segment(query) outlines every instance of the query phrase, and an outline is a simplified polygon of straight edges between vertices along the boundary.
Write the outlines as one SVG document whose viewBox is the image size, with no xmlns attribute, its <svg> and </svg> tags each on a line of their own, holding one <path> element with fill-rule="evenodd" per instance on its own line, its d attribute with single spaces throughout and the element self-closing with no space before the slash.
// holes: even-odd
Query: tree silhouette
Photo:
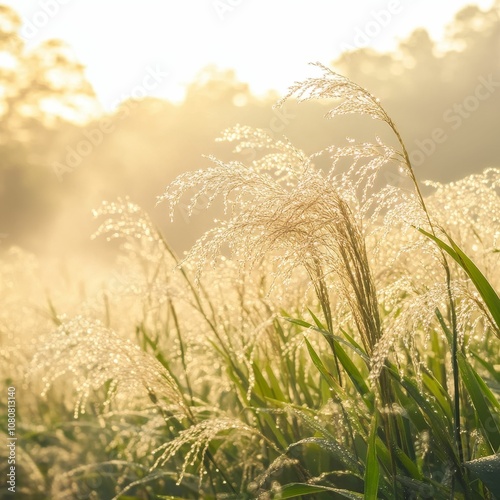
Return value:
<svg viewBox="0 0 500 500">
<path fill-rule="evenodd" d="M 51 153 L 50 146 L 67 120 L 80 121 L 87 119 L 97 108 L 97 102 L 92 88 L 85 78 L 83 66 L 76 61 L 69 48 L 62 41 L 48 40 L 29 52 L 20 34 L 21 20 L 13 10 L 5 6 L 0 6 L 0 228 L 0 232 L 8 235 L 10 243 L 23 243 L 32 247 L 38 238 L 37 229 L 55 214 L 58 190 L 53 177 L 46 166 Z"/>
</svg>

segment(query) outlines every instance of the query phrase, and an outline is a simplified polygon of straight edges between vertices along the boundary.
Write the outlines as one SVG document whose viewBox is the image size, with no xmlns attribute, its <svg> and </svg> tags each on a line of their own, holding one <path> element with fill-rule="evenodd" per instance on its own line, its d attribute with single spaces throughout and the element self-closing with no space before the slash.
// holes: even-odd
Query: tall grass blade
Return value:
<svg viewBox="0 0 500 500">
<path fill-rule="evenodd" d="M 378 415 L 376 412 L 372 418 L 368 445 L 367 456 L 364 480 L 365 487 L 364 496 L 365 500 L 377 500 L 378 496 L 379 476 L 379 466 L 377 454 L 377 447 L 376 443 L 378 426 Z"/>
<path fill-rule="evenodd" d="M 433 241 L 443 250 L 447 252 L 464 270 L 472 281 L 486 304 L 491 315 L 495 322 L 498 329 L 500 329 L 500 298 L 489 282 L 473 262 L 458 246 L 449 235 L 445 234 L 450 242 L 451 246 L 447 244 L 438 237 L 428 232 L 421 228 L 417 228 L 420 232 Z"/>
</svg>

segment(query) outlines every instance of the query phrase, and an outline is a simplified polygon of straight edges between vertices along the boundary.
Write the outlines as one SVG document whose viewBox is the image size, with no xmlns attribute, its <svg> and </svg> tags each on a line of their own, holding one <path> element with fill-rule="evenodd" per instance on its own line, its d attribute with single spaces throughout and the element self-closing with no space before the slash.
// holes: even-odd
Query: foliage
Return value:
<svg viewBox="0 0 500 500">
<path fill-rule="evenodd" d="M 500 445 L 498 351 L 498 277 L 492 272 L 498 264 L 498 239 L 500 170 L 492 169 L 447 186 L 435 186 L 435 192 L 424 198 L 399 131 L 377 98 L 351 81 L 319 65 L 321 75 L 294 86 L 287 98 L 335 100 L 329 115 L 357 113 L 382 121 L 394 133 L 394 144 L 349 142 L 308 156 L 285 140 L 274 140 L 263 131 L 238 126 L 224 132 L 222 139 L 236 143 L 236 153 L 250 147 L 260 152 L 250 164 L 212 160 L 212 167 L 179 176 L 159 199 L 169 202 L 171 214 L 186 194 L 193 210 L 202 196 L 209 206 L 220 195 L 227 217 L 205 234 L 181 262 L 147 215 L 127 199 L 105 204 L 95 213 L 105 219 L 97 234 L 124 242 L 116 278 L 69 318 L 51 300 L 47 312 L 57 327 L 42 337 L 28 372 L 33 387 L 40 386 L 43 423 L 33 430 L 27 422 L 38 411 L 28 405 L 21 419 L 23 464 L 37 464 L 29 474 L 39 479 L 23 486 L 32 497 L 155 498 L 490 498 L 495 493 L 488 466 L 497 468 Z M 382 184 L 382 171 L 400 172 L 398 186 Z M 61 457 L 42 458 L 49 449 L 65 450 Z M 318 166 L 326 156 L 331 159 L 328 169 Z M 76 394 L 69 406 L 63 396 Z M 21 356 L 22 345 L 9 358 Z"/>
</svg>

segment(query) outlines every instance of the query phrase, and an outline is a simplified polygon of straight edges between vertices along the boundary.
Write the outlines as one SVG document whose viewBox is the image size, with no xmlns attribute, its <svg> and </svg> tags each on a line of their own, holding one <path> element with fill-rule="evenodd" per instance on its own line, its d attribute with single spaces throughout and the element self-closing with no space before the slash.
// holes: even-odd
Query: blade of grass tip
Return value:
<svg viewBox="0 0 500 500">
<path fill-rule="evenodd" d="M 323 330 L 326 330 L 324 326 L 319 319 L 313 312 L 309 307 L 308 309 L 307 309 L 317 327 Z"/>
<path fill-rule="evenodd" d="M 340 345 L 336 345 L 336 349 L 337 355 L 342 365 L 358 390 L 363 395 L 370 391 L 369 390 L 364 378 L 361 375 L 358 369 L 347 355 Z M 327 333 L 323 326 L 319 320 L 310 309 L 308 309 L 317 327 L 316 331 L 320 331 L 326 338 Z M 332 332 L 328 337 L 339 344 L 339 337 L 334 336 Z M 353 343 L 354 348 L 360 348 L 360 346 L 354 342 Z"/>
<path fill-rule="evenodd" d="M 334 377 L 328 370 L 312 346 L 308 340 L 308 339 L 304 337 L 305 342 L 310 356 L 312 361 L 331 389 L 333 389 L 337 394 L 343 392 L 337 381 L 336 381 Z"/>
<path fill-rule="evenodd" d="M 260 392 L 259 396 L 263 399 L 270 398 L 276 398 L 271 388 L 262 374 L 256 362 L 252 362 L 252 369 L 255 377 L 256 387 L 254 387 L 254 393 L 257 388 Z"/>
<path fill-rule="evenodd" d="M 344 329 L 340 328 L 340 330 L 342 333 L 351 344 L 360 351 L 364 352 L 363 347 L 357 342 L 355 340 L 352 336 L 347 333 Z"/>
<path fill-rule="evenodd" d="M 469 276 L 476 286 L 496 323 L 496 324 L 500 329 L 500 298 L 495 290 L 483 274 L 474 263 L 448 235 L 447 236 L 453 248 L 460 259 L 459 263 Z"/>
<path fill-rule="evenodd" d="M 486 278 L 473 262 L 458 246 L 449 235 L 445 233 L 451 245 L 447 244 L 439 238 L 421 228 L 418 228 L 419 231 L 437 244 L 440 248 L 448 253 L 463 269 L 472 281 L 487 306 L 490 313 L 498 328 L 500 328 L 500 298 L 494 289 Z"/>
<path fill-rule="evenodd" d="M 340 362 L 353 384 L 356 389 L 370 409 L 373 409 L 373 401 L 370 397 L 372 394 L 364 378 L 354 363 L 340 345 L 337 345 L 337 355 Z"/>
<path fill-rule="evenodd" d="M 427 389 L 434 398 L 434 399 L 439 405 L 442 411 L 444 416 L 450 421 L 450 425 L 453 420 L 452 409 L 452 401 L 450 396 L 447 391 L 443 388 L 432 372 L 424 367 L 422 370 L 422 380 L 426 389 Z"/>
<path fill-rule="evenodd" d="M 58 316 L 57 311 L 49 295 L 47 295 L 47 302 L 49 309 L 50 314 L 49 316 L 52 321 L 56 326 L 60 326 L 62 323 Z"/>
<path fill-rule="evenodd" d="M 473 375 L 485 399 L 491 404 L 492 408 L 499 412 L 500 412 L 500 402 L 490 388 L 482 378 L 473 367 L 471 367 Z"/>
<path fill-rule="evenodd" d="M 401 407 L 405 409 L 405 412 L 408 417 L 409 421 L 420 433 L 428 429 L 428 424 L 426 420 L 419 410 L 420 409 L 416 401 L 413 400 L 404 389 L 401 384 L 395 384 L 395 392 L 397 400 Z M 413 435 L 411 437 L 413 440 Z"/>
<path fill-rule="evenodd" d="M 396 446 L 395 452 L 398 459 L 406 470 L 412 479 L 417 480 L 422 480 L 423 476 L 418 467 L 415 463 L 405 452 Z"/>
</svg>

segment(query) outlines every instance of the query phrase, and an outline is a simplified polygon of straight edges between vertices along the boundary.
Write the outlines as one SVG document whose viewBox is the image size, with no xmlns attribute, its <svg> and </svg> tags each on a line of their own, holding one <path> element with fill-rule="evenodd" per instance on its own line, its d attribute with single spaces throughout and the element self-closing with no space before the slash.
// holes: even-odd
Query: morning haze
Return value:
<svg viewBox="0 0 500 500">
<path fill-rule="evenodd" d="M 275 138 L 286 136 L 309 154 L 332 143 L 345 144 L 346 136 L 354 134 L 373 141 L 373 124 L 352 117 L 333 123 L 323 119 L 324 110 L 320 104 L 310 103 L 299 106 L 290 103 L 279 112 L 271 108 L 279 95 L 254 96 L 246 83 L 238 80 L 232 70 L 210 66 L 200 69 L 198 77 L 187 85 L 184 100 L 175 103 L 147 96 L 156 88 L 166 84 L 172 76 L 166 68 L 153 64 L 144 68 L 135 85 L 120 92 L 120 103 L 116 111 L 104 115 L 83 67 L 63 41 L 45 41 L 29 51 L 20 36 L 20 19 L 11 8 L 1 7 L 2 42 L 1 72 L 2 100 L 0 231 L 9 235 L 8 242 L 36 252 L 78 252 L 97 249 L 100 243 L 91 243 L 89 237 L 96 227 L 90 212 L 103 201 L 126 195 L 148 211 L 178 251 L 186 250 L 208 226 L 217 213 L 198 210 L 190 220 L 181 216 L 172 224 L 168 223 L 165 206 L 155 204 L 164 187 L 181 172 L 208 165 L 201 155 L 213 154 L 226 159 L 232 155 L 229 145 L 214 142 L 224 129 L 238 123 L 267 129 Z M 473 6 L 463 8 L 449 24 L 445 39 L 437 45 L 424 29 L 418 29 L 400 41 L 396 51 L 378 52 L 367 46 L 344 53 L 337 60 L 323 62 L 362 85 L 381 99 L 397 124 L 408 146 L 411 159 L 420 179 L 451 181 L 500 163 L 498 138 L 500 95 L 500 24 L 497 5 L 485 11 Z M 360 31 L 349 45 L 364 43 Z M 238 157 L 251 162 L 251 151 Z"/>
</svg>

